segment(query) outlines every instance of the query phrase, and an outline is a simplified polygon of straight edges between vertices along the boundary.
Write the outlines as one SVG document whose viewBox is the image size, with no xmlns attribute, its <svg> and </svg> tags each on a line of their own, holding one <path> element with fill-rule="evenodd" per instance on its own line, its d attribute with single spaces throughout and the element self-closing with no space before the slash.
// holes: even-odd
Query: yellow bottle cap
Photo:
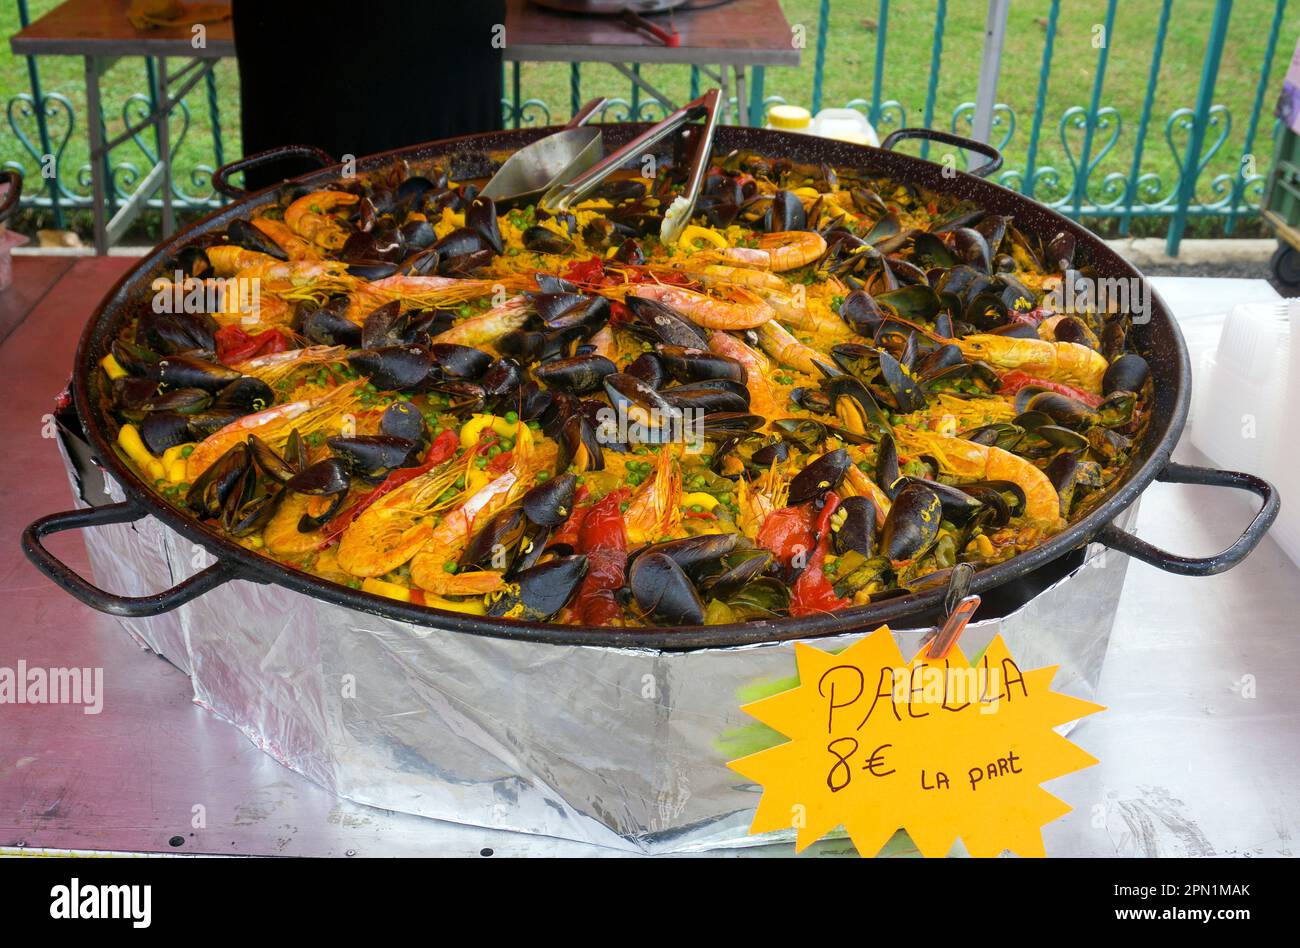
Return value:
<svg viewBox="0 0 1300 948">
<path fill-rule="evenodd" d="M 775 104 L 768 111 L 768 123 L 776 129 L 797 130 L 805 129 L 811 126 L 811 116 L 808 110 L 800 106 L 784 104 Z"/>
</svg>

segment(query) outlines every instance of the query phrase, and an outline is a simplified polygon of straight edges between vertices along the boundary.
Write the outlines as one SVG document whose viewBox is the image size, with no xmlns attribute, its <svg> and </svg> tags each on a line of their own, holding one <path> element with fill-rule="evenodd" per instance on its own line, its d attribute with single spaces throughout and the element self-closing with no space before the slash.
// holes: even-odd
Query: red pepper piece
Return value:
<svg viewBox="0 0 1300 948">
<path fill-rule="evenodd" d="M 824 559 L 830 550 L 831 532 L 828 528 L 830 518 L 839 502 L 837 495 L 832 492 L 827 495 L 826 502 L 817 519 L 818 541 L 806 567 L 796 580 L 792 589 L 791 616 L 803 616 L 820 612 L 834 611 L 849 604 L 850 600 L 835 596 L 832 583 L 823 574 Z"/>
<path fill-rule="evenodd" d="M 816 540 L 814 515 L 808 503 L 776 510 L 766 517 L 756 537 L 758 545 L 770 550 L 784 567 L 790 568 L 795 557 L 801 554 L 805 557 L 813 550 Z"/>
<path fill-rule="evenodd" d="M 624 585 L 627 554 L 626 530 L 621 505 L 631 493 L 630 488 L 620 488 L 611 492 L 588 509 L 578 531 L 578 551 L 587 556 L 588 569 L 575 599 L 575 607 L 579 620 L 585 624 L 602 625 L 611 624 L 622 616 L 623 609 L 615 597 L 615 592 Z"/>
<path fill-rule="evenodd" d="M 290 344 L 277 329 L 268 329 L 261 333 L 250 335 L 238 326 L 232 325 L 220 328 L 214 335 L 217 359 L 222 363 L 227 365 L 245 361 L 261 356 L 287 350 Z"/>
</svg>

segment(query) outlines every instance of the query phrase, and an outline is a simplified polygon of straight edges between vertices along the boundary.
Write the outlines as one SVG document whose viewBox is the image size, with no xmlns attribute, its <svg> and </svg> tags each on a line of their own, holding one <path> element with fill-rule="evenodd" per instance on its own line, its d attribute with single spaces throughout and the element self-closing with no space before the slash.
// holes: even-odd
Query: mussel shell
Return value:
<svg viewBox="0 0 1300 948">
<path fill-rule="evenodd" d="M 466 224 L 480 235 L 496 254 L 500 255 L 505 251 L 499 227 L 496 206 L 492 199 L 480 195 L 471 200 L 465 214 Z"/>
<path fill-rule="evenodd" d="M 635 558 L 628 576 L 629 586 L 640 610 L 649 621 L 659 624 L 676 625 L 698 625 L 704 622 L 704 606 L 693 583 L 673 558 L 663 552 L 650 552 Z"/>
<path fill-rule="evenodd" d="M 213 397 L 210 393 L 198 388 L 179 388 L 152 395 L 139 403 L 140 410 L 147 412 L 173 412 L 181 414 L 193 414 L 207 409 L 213 403 Z"/>
<path fill-rule="evenodd" d="M 1073 429 L 1082 429 L 1097 424 L 1101 418 L 1097 412 L 1081 402 L 1068 396 L 1052 391 L 1041 391 L 1032 396 L 1025 405 L 1025 411 L 1041 412 L 1047 415 L 1058 425 Z"/>
<path fill-rule="evenodd" d="M 374 482 L 381 480 L 397 468 L 412 466 L 418 448 L 411 441 L 386 435 L 362 435 L 358 436 L 336 436 L 328 438 L 326 443 L 351 473 L 363 479 Z"/>
<path fill-rule="evenodd" d="M 178 313 L 174 314 L 146 312 L 141 315 L 138 325 L 137 340 L 142 336 L 159 353 L 182 353 L 210 355 L 215 352 L 215 334 L 219 327 L 215 320 L 208 314 Z"/>
<path fill-rule="evenodd" d="M 681 419 L 683 412 L 668 401 L 658 392 L 643 381 L 625 373 L 613 373 L 603 379 L 604 388 L 612 404 L 626 414 L 631 423 L 653 429 L 659 429 Z"/>
<path fill-rule="evenodd" d="M 904 370 L 899 361 L 885 349 L 879 349 L 879 365 L 886 388 L 894 401 L 896 410 L 906 414 L 926 407 L 926 395 L 917 380 Z"/>
<path fill-rule="evenodd" d="M 1112 362 L 1103 376 L 1102 391 L 1105 396 L 1117 391 L 1140 393 L 1150 374 L 1148 362 L 1141 356 L 1133 353 L 1124 353 Z"/>
<path fill-rule="evenodd" d="M 296 322 L 297 330 L 312 343 L 329 346 L 340 345 L 355 348 L 361 345 L 362 328 L 344 315 L 349 305 L 348 296 L 336 295 L 319 308 L 305 311 L 300 314 Z"/>
<path fill-rule="evenodd" d="M 428 426 L 423 416 L 415 405 L 407 401 L 397 401 L 388 406 L 381 417 L 379 427 L 382 434 L 390 437 L 402 439 L 416 446 L 422 446 L 428 439 Z"/>
<path fill-rule="evenodd" d="M 539 621 L 548 621 L 567 604 L 579 587 L 587 572 L 588 562 L 586 555 L 557 557 L 538 564 L 517 574 L 506 588 L 493 596 L 486 613 L 491 616 Z"/>
<path fill-rule="evenodd" d="M 524 248 L 534 253 L 554 255 L 563 255 L 573 252 L 574 244 L 568 239 L 541 225 L 534 225 L 525 230 L 522 237 Z"/>
<path fill-rule="evenodd" d="M 558 439 L 560 447 L 558 469 L 563 470 L 571 466 L 575 466 L 582 471 L 604 470 L 603 450 L 595 428 L 581 411 L 575 411 L 562 422 Z"/>
<path fill-rule="evenodd" d="M 254 434 L 249 436 L 247 443 L 249 447 L 252 461 L 257 469 L 268 478 L 280 484 L 285 484 L 298 472 L 297 468 L 285 459 L 260 437 Z"/>
<path fill-rule="evenodd" d="M 719 533 L 694 536 L 671 540 L 644 547 L 633 555 L 632 560 L 653 553 L 660 553 L 673 559 L 689 576 L 698 578 L 704 568 L 716 563 L 723 557 L 737 550 L 743 541 L 738 533 Z"/>
<path fill-rule="evenodd" d="M 445 378 L 476 380 L 482 377 L 494 361 L 491 355 L 474 347 L 450 343 L 435 343 L 428 347 L 433 364 L 439 375 Z"/>
<path fill-rule="evenodd" d="M 618 367 L 606 357 L 593 353 L 589 353 L 564 359 L 558 359 L 536 366 L 532 373 L 534 378 L 549 387 L 562 389 L 576 395 L 583 395 L 600 389 L 606 377 L 618 373 Z"/>
<path fill-rule="evenodd" d="M 980 511 L 982 505 L 979 499 L 962 488 L 910 476 L 904 476 L 898 486 L 900 490 L 910 484 L 919 484 L 934 493 L 939 499 L 941 504 L 943 519 L 959 526 L 965 524 Z"/>
<path fill-rule="evenodd" d="M 875 504 L 866 496 L 851 496 L 842 500 L 831 517 L 832 544 L 837 554 L 843 554 L 851 550 L 869 558 L 874 552 L 877 513 Z"/>
<path fill-rule="evenodd" d="M 294 475 L 285 485 L 286 489 L 299 493 L 314 496 L 344 494 L 348 491 L 350 484 L 346 465 L 340 458 L 334 457 L 321 460 Z"/>
<path fill-rule="evenodd" d="M 646 352 L 639 356 L 625 367 L 624 372 L 642 380 L 653 388 L 658 389 L 662 387 L 667 377 L 666 371 L 662 362 L 654 353 Z"/>
<path fill-rule="evenodd" d="M 149 412 L 139 425 L 140 437 L 150 452 L 156 455 L 160 455 L 169 448 L 193 440 L 188 417 L 174 412 Z"/>
<path fill-rule="evenodd" d="M 215 393 L 241 377 L 241 373 L 219 364 L 183 355 L 167 355 L 149 368 L 147 376 L 170 388 L 196 388 Z"/>
<path fill-rule="evenodd" d="M 249 468 L 244 474 L 239 486 L 232 493 L 223 508 L 221 515 L 222 528 L 230 535 L 236 537 L 248 536 L 264 527 L 275 513 L 283 496 L 283 491 L 279 485 L 268 485 L 258 480 L 255 469 Z"/>
<path fill-rule="evenodd" d="M 887 315 L 882 308 L 866 290 L 859 289 L 851 292 L 842 302 L 839 308 L 839 315 L 848 326 L 860 335 L 873 338 Z"/>
<path fill-rule="evenodd" d="M 722 413 L 745 413 L 749 407 L 749 397 L 747 391 L 738 392 L 721 384 L 693 383 L 687 386 L 678 386 L 662 389 L 660 393 L 669 404 L 684 411 L 689 410 L 707 414 Z"/>
<path fill-rule="evenodd" d="M 659 302 L 629 295 L 625 302 L 637 321 L 629 327 L 663 343 L 690 348 L 708 349 L 709 334 L 672 307 Z"/>
<path fill-rule="evenodd" d="M 792 478 L 789 484 L 788 504 L 795 505 L 813 500 L 838 487 L 852 463 L 851 459 L 846 449 L 838 448 L 823 455 L 812 462 Z"/>
<path fill-rule="evenodd" d="M 655 346 L 655 351 L 669 375 L 678 382 L 690 382 L 723 379 L 744 383 L 747 377 L 746 368 L 738 360 L 711 352 L 706 349 L 660 343 Z"/>
<path fill-rule="evenodd" d="M 248 446 L 242 442 L 235 445 L 204 470 L 193 482 L 185 498 L 186 506 L 202 519 L 212 519 L 220 516 L 225 504 L 237 487 L 241 486 L 243 477 L 250 470 L 251 460 Z"/>
<path fill-rule="evenodd" d="M 780 190 L 775 193 L 764 219 L 764 229 L 769 232 L 795 231 L 804 230 L 807 226 L 806 212 L 799 197 L 789 190 Z"/>
<path fill-rule="evenodd" d="M 379 389 L 389 391 L 415 391 L 423 387 L 430 374 L 433 358 L 429 348 L 417 345 L 404 346 L 389 346 L 376 349 L 357 351 L 346 356 L 348 363 Z"/>
<path fill-rule="evenodd" d="M 527 492 L 521 500 L 521 507 L 530 522 L 539 526 L 555 527 L 564 523 L 572 512 L 573 499 L 575 495 L 577 480 L 574 474 L 565 474 L 549 479 L 538 484 Z"/>
<path fill-rule="evenodd" d="M 892 561 L 904 561 L 919 558 L 938 539 L 942 518 L 942 505 L 939 496 L 923 483 L 912 481 L 901 488 L 893 500 L 881 531 L 881 552 Z"/>
<path fill-rule="evenodd" d="M 518 553 L 527 525 L 527 520 L 521 507 L 513 504 L 493 515 L 475 534 L 457 562 L 460 567 L 474 566 L 505 571 L 509 569 Z"/>
<path fill-rule="evenodd" d="M 255 413 L 272 406 L 275 402 L 275 393 L 267 383 L 253 376 L 241 376 L 220 390 L 213 404 L 213 408 L 219 410 L 236 410 L 243 414 Z"/>
</svg>

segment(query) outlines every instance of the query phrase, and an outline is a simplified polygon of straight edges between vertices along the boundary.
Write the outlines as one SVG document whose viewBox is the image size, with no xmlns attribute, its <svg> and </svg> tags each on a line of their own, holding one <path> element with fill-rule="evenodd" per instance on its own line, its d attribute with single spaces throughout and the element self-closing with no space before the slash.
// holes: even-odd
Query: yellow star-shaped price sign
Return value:
<svg viewBox="0 0 1300 948">
<path fill-rule="evenodd" d="M 799 686 L 742 707 L 744 711 L 788 737 L 789 741 L 731 762 L 730 767 L 764 788 L 750 833 L 796 828 L 796 852 L 842 825 L 861 855 L 875 855 L 899 828 L 905 829 L 923 856 L 945 856 L 959 837 L 973 856 L 995 856 L 1008 849 L 1022 856 L 1045 856 L 1041 827 L 1072 808 L 1040 787 L 1041 783 L 1097 763 L 1096 759 L 1052 729 L 1103 709 L 1098 705 L 1050 690 L 1056 666 L 1022 672 L 999 635 L 972 666 L 956 647 L 945 660 L 933 661 L 921 654 L 907 663 L 886 626 L 836 655 L 796 642 Z"/>
</svg>

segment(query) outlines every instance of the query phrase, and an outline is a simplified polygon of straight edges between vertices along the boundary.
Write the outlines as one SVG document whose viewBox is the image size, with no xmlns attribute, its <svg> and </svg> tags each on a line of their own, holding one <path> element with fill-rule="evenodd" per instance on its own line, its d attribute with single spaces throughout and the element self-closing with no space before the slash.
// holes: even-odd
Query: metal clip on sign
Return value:
<svg viewBox="0 0 1300 948">
<path fill-rule="evenodd" d="M 969 563 L 962 563 L 953 568 L 945 601 L 946 619 L 931 639 L 925 654 L 928 659 L 941 660 L 946 658 L 957 641 L 965 627 L 973 617 L 982 601 L 980 595 L 968 594 L 975 570 Z"/>
</svg>

